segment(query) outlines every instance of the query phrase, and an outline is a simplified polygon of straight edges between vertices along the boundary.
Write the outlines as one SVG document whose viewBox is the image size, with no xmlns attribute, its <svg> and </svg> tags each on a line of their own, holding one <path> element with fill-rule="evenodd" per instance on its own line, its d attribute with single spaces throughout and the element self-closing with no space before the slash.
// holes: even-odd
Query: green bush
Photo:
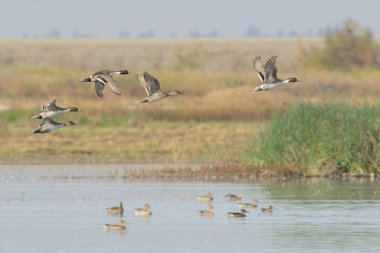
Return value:
<svg viewBox="0 0 380 253">
<path fill-rule="evenodd" d="M 319 105 L 305 104 L 299 104 L 281 116 L 274 118 L 269 129 L 262 133 L 261 145 L 252 147 L 247 153 L 249 162 L 256 166 L 285 168 L 297 170 L 306 175 L 313 173 L 322 173 L 327 169 L 335 168 L 337 164 L 342 164 L 348 168 L 350 172 L 368 173 L 378 171 L 380 164 L 380 106 L 364 106 L 360 108 L 352 107 L 342 104 Z"/>
</svg>

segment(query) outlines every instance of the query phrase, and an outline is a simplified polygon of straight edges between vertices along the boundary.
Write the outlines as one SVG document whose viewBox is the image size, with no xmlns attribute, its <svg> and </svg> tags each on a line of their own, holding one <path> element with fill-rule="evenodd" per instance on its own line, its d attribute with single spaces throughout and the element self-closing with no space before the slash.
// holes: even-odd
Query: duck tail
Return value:
<svg viewBox="0 0 380 253">
<path fill-rule="evenodd" d="M 41 130 L 40 129 L 36 129 L 33 133 L 34 134 L 38 134 L 42 132 L 40 132 Z"/>
<path fill-rule="evenodd" d="M 148 103 L 149 101 L 146 97 L 145 99 L 140 102 L 142 103 Z"/>
</svg>

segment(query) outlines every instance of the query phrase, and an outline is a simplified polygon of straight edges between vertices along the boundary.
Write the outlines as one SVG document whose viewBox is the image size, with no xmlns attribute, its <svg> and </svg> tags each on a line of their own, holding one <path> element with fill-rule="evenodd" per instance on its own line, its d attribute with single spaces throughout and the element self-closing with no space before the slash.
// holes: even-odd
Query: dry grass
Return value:
<svg viewBox="0 0 380 253">
<path fill-rule="evenodd" d="M 148 162 L 152 161 L 179 162 L 215 161 L 240 157 L 243 151 L 256 135 L 256 122 L 266 120 L 286 110 L 287 106 L 301 102 L 322 104 L 334 100 L 343 100 L 349 104 L 377 103 L 380 90 L 380 72 L 375 70 L 346 73 L 310 70 L 297 65 L 296 57 L 298 46 L 297 39 L 186 39 L 182 40 L 148 39 L 106 40 L 97 39 L 49 40 L 20 40 L 0 40 L 0 121 L 2 142 L 8 144 L 0 146 L 0 161 L 39 161 L 46 159 L 53 162 L 82 161 L 106 161 L 110 162 L 131 161 Z M 144 90 L 138 85 L 134 75 L 115 77 L 121 86 L 122 96 L 116 96 L 106 89 L 104 99 L 97 98 L 93 86 L 80 83 L 82 78 L 100 69 L 126 69 L 134 73 L 147 70 L 160 80 L 162 88 L 166 90 L 175 89 L 183 91 L 184 95 L 173 97 L 154 104 L 139 104 L 140 100 L 145 96 Z M 80 126 L 73 129 L 63 129 L 45 136 L 32 136 L 31 132 L 39 124 L 29 119 L 42 103 L 53 98 L 62 106 L 78 106 L 83 112 L 63 116 L 80 122 Z M 252 67 L 252 57 L 261 55 L 263 60 L 272 55 L 278 55 L 279 77 L 295 76 L 303 80 L 302 84 L 278 88 L 271 92 L 252 94 L 252 88 L 259 84 L 259 80 Z M 321 39 L 303 39 L 303 47 L 321 45 Z"/>
<path fill-rule="evenodd" d="M 380 71 L 366 71 L 347 73 L 308 70 L 296 65 L 297 41 L 293 39 L 207 39 L 185 40 L 150 40 L 132 39 L 130 40 L 30 40 L 0 41 L 0 77 L 3 83 L 0 87 L 0 108 L 33 109 L 48 99 L 55 98 L 64 105 L 72 104 L 82 108 L 85 112 L 97 117 L 113 113 L 127 114 L 133 111 L 158 120 L 262 120 L 284 111 L 284 106 L 303 101 L 322 103 L 336 98 L 349 103 L 359 103 L 376 101 L 380 91 L 377 81 L 380 77 Z M 175 89 L 182 90 L 185 95 L 150 105 L 140 105 L 139 101 L 145 96 L 143 89 L 138 85 L 135 76 L 117 77 L 121 85 L 123 96 L 119 97 L 113 95 L 107 90 L 104 99 L 97 99 L 93 86 L 80 83 L 80 79 L 93 72 L 104 68 L 117 69 L 126 68 L 135 73 L 147 69 L 160 80 L 163 88 L 168 90 Z M 250 64 L 254 55 L 262 55 L 263 59 L 274 54 L 278 55 L 279 77 L 296 76 L 303 80 L 303 84 L 279 88 L 269 93 L 251 94 L 252 88 L 260 83 Z M 190 69 L 183 67 L 178 55 L 184 56 L 188 59 L 201 57 L 200 64 Z M 321 41 L 314 39 L 303 39 L 304 46 L 319 45 Z"/>
<path fill-rule="evenodd" d="M 97 126 L 96 122 L 76 126 L 69 129 L 62 129 L 51 134 L 39 135 L 32 135 L 34 124 L 22 121 L 3 125 L 1 137 L 3 143 L 8 143 L 0 146 L 0 162 L 29 162 L 62 163 L 72 162 L 87 163 L 168 163 L 196 163 L 213 162 L 217 163 L 230 160 L 243 160 L 242 148 L 247 147 L 258 131 L 262 130 L 262 124 L 254 123 L 210 122 L 201 123 L 181 122 L 141 122 L 134 125 L 128 125 Z"/>
</svg>

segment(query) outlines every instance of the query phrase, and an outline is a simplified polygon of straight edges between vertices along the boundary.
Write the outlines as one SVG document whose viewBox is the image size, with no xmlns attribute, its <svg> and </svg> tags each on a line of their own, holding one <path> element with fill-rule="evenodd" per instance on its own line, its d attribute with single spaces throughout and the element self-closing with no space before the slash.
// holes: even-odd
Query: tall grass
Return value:
<svg viewBox="0 0 380 253">
<path fill-rule="evenodd" d="M 250 162 L 255 165 L 272 167 L 287 168 L 291 170 L 297 170 L 306 175 L 315 174 L 320 174 L 329 169 L 335 168 L 338 163 L 347 167 L 350 172 L 357 173 L 363 173 L 378 172 L 380 164 L 380 106 L 369 106 L 353 107 L 342 104 L 333 104 L 317 105 L 300 103 L 281 116 L 274 118 L 269 129 L 261 133 L 262 141 L 258 147 L 252 147 L 247 154 Z"/>
</svg>

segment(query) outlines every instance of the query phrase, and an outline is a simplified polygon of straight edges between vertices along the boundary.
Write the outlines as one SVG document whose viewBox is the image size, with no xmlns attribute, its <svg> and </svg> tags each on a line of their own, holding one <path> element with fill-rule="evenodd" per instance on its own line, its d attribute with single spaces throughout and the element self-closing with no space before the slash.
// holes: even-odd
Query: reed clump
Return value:
<svg viewBox="0 0 380 253">
<path fill-rule="evenodd" d="M 291 108 L 281 116 L 274 117 L 269 128 L 261 133 L 260 145 L 251 147 L 247 154 L 248 159 L 251 164 L 261 167 L 272 166 L 297 170 L 306 175 L 322 175 L 326 173 L 331 173 L 342 168 L 351 173 L 364 174 L 375 173 L 379 172 L 380 156 L 380 124 L 379 105 L 365 105 L 358 107 L 349 106 L 343 103 L 318 105 L 305 103 L 301 103 Z"/>
</svg>

